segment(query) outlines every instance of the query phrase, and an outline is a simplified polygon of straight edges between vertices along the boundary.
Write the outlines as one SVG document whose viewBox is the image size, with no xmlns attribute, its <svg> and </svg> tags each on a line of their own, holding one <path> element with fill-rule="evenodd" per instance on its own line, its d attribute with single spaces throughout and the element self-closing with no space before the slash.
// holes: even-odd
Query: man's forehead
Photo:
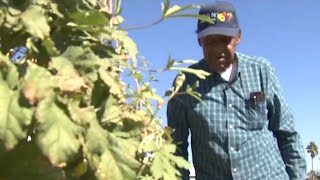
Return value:
<svg viewBox="0 0 320 180">
<path fill-rule="evenodd" d="M 213 35 L 209 35 L 202 38 L 203 39 L 209 40 L 212 39 L 219 39 L 223 38 L 224 39 L 229 39 L 227 38 L 231 39 L 234 37 L 224 35 L 216 34 L 211 34 Z"/>
</svg>

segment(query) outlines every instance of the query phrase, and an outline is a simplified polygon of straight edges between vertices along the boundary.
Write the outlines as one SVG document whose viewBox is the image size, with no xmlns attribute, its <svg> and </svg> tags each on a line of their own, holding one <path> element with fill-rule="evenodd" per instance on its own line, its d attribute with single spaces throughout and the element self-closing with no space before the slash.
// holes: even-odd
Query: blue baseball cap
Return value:
<svg viewBox="0 0 320 180">
<path fill-rule="evenodd" d="M 222 1 L 217 1 L 213 3 L 205 5 L 200 8 L 199 15 L 204 15 L 208 16 L 213 20 L 213 24 L 210 23 L 199 19 L 198 22 L 197 33 L 198 39 L 210 35 L 218 34 L 232 37 L 236 37 L 240 29 L 238 20 L 237 15 L 235 9 L 232 4 Z"/>
</svg>

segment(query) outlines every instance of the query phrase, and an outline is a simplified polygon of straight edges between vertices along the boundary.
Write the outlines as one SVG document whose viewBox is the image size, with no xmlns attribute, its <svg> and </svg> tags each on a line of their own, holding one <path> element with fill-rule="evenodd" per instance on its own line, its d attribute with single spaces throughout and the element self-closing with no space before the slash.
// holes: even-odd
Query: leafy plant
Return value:
<svg viewBox="0 0 320 180">
<path fill-rule="evenodd" d="M 160 125 L 156 115 L 157 111 L 167 99 L 160 96 L 143 80 L 143 73 L 139 70 L 137 57 L 138 51 L 135 43 L 121 27 L 121 0 L 114 1 L 108 0 L 35 0 L 31 1 L 3 0 L 0 3 L 0 42 L 1 46 L 0 63 L 0 179 L 19 179 L 24 176 L 33 179 L 167 179 L 178 179 L 179 173 L 174 167 L 189 168 L 188 163 L 183 159 L 174 155 L 176 148 L 170 137 L 171 130 Z M 183 7 L 177 6 L 170 7 L 169 0 L 163 4 L 163 16 L 161 20 L 171 17 L 179 17 L 183 16 L 208 19 L 195 15 L 177 13 L 197 6 L 192 5 Z M 28 52 L 22 64 L 11 61 L 13 55 L 12 48 L 21 46 L 27 47 Z M 169 59 L 167 67 L 163 70 L 180 70 L 194 73 L 201 77 L 205 77 L 208 73 L 201 71 L 187 69 L 175 66 L 180 63 Z M 131 77 L 136 83 L 136 88 L 130 91 L 120 75 L 123 70 L 130 72 Z M 176 92 L 182 82 L 176 82 L 176 86 L 168 95 L 168 99 Z"/>
<path fill-rule="evenodd" d="M 313 162 L 314 158 L 318 155 L 318 147 L 314 141 L 311 141 L 306 148 L 307 152 L 310 153 L 312 166 L 311 167 L 311 174 L 312 178 L 316 178 L 314 173 Z"/>
</svg>

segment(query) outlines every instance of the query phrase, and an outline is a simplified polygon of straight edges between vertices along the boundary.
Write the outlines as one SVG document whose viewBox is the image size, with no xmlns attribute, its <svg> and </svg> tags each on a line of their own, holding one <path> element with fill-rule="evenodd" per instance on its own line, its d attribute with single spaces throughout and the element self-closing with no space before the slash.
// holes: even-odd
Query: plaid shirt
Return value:
<svg viewBox="0 0 320 180">
<path fill-rule="evenodd" d="M 294 119 L 280 92 L 280 87 L 271 64 L 265 59 L 237 53 L 237 73 L 235 79 L 229 82 L 222 79 L 219 74 L 213 74 L 203 80 L 191 74 L 186 74 L 186 80 L 180 91 L 184 91 L 187 85 L 191 86 L 199 80 L 199 87 L 195 90 L 202 95 L 202 103 L 191 96 L 181 93 L 169 101 L 167 111 L 168 125 L 175 129 L 173 137 L 178 146 L 178 154 L 188 160 L 188 136 L 191 131 L 191 144 L 194 164 L 197 180 L 263 180 L 301 180 L 306 178 L 306 165 L 304 149 L 301 142 L 300 137 L 294 127 Z M 210 72 L 209 66 L 202 60 L 190 67 L 194 69 L 201 69 Z M 189 171 L 181 170 L 183 180 L 188 179 Z"/>
</svg>

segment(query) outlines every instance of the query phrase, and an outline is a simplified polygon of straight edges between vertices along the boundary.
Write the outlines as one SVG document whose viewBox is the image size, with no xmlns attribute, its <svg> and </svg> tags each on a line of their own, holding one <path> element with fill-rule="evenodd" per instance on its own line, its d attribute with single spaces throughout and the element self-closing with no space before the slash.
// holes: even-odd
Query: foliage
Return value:
<svg viewBox="0 0 320 180">
<path fill-rule="evenodd" d="M 307 176 L 307 180 L 320 180 L 320 171 L 319 170 L 313 171 L 312 170 L 308 172 Z"/>
<path fill-rule="evenodd" d="M 143 76 L 138 67 L 137 48 L 135 43 L 121 27 L 121 1 L 73 0 L 34 0 L 30 1 L 2 0 L 0 4 L 0 42 L 1 46 L 0 63 L 0 179 L 18 179 L 22 177 L 34 179 L 176 179 L 180 176 L 175 167 L 189 168 L 188 163 L 180 157 L 174 155 L 176 148 L 170 137 L 171 130 L 160 126 L 155 114 L 166 99 L 156 94 L 154 90 L 143 80 Z M 184 10 L 197 7 L 192 5 L 183 7 L 177 6 L 170 7 L 168 0 L 163 5 L 163 18 L 186 16 L 191 18 L 191 14 L 178 14 Z M 11 61 L 10 49 L 19 46 L 25 46 L 28 50 L 26 63 L 18 64 Z M 137 84 L 136 90 L 128 91 L 127 86 L 121 79 L 121 73 L 124 69 L 128 71 Z M 208 74 L 204 72 L 176 67 L 176 63 L 170 59 L 165 70 L 175 69 L 194 73 L 203 78 Z M 176 91 L 177 87 L 169 95 L 169 99 Z"/>
<path fill-rule="evenodd" d="M 306 147 L 308 154 L 309 152 L 311 157 L 312 163 L 311 161 L 312 165 L 311 171 L 310 173 L 312 178 L 315 178 L 314 170 L 313 165 L 313 160 L 318 154 L 318 147 L 314 141 L 311 141 L 307 147 L 307 149 Z"/>
<path fill-rule="evenodd" d="M 318 154 L 318 147 L 315 143 L 314 141 L 311 141 L 309 145 L 306 147 L 308 148 L 306 148 L 308 153 L 310 153 L 311 158 L 315 158 Z"/>
</svg>

